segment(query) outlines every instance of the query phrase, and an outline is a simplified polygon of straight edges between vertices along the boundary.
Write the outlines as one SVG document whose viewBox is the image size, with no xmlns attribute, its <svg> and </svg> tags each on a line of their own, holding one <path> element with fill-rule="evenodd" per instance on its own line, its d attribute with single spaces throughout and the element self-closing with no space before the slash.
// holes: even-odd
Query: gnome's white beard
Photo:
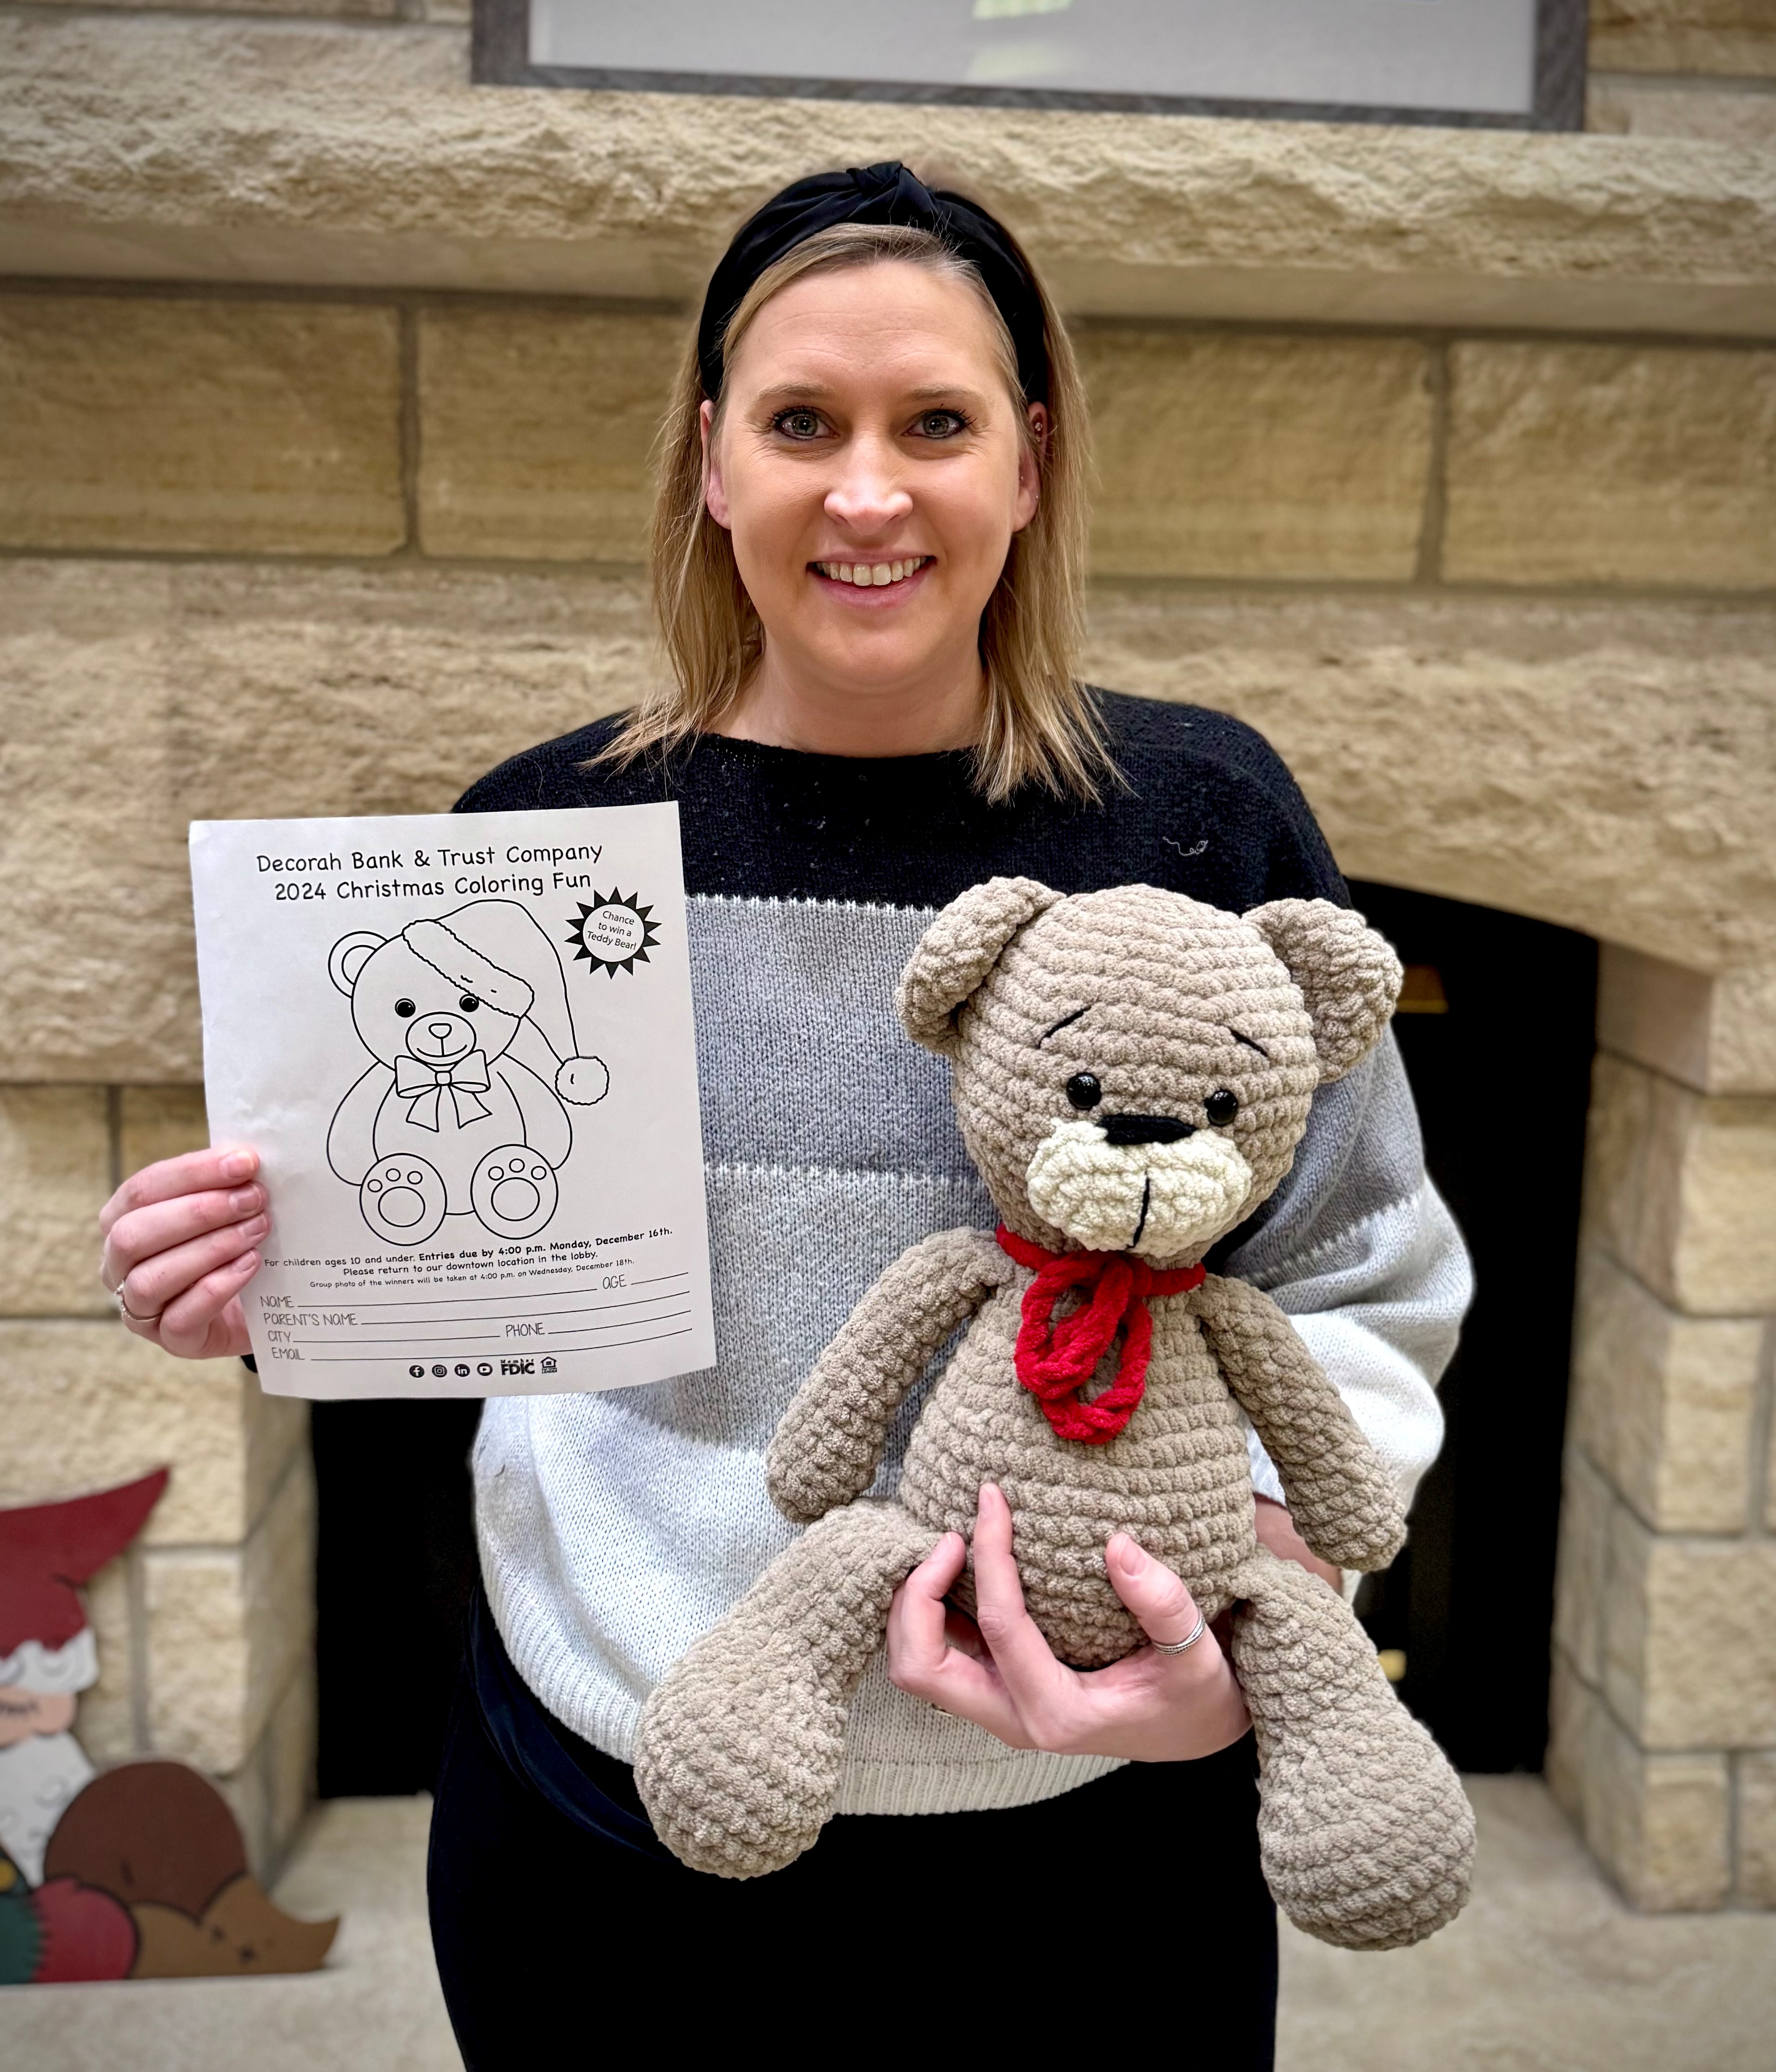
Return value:
<svg viewBox="0 0 1776 2072">
<path fill-rule="evenodd" d="M 97 1773 L 72 1733 L 34 1735 L 0 1750 L 0 1843 L 32 1886 L 42 1882 L 44 1855 L 50 1837 L 66 1806 Z"/>
</svg>

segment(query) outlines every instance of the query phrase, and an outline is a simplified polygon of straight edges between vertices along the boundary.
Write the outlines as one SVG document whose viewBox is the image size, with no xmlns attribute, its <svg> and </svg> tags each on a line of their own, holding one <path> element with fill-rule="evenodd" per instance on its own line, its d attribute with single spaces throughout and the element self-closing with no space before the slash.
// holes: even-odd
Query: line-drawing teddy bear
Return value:
<svg viewBox="0 0 1776 2072">
<path fill-rule="evenodd" d="M 356 1033 L 375 1060 L 342 1100 L 329 1128 L 327 1153 L 333 1171 L 358 1189 L 364 1220 L 384 1241 L 408 1248 L 428 1242 L 448 1215 L 472 1214 L 493 1235 L 514 1241 L 531 1237 L 549 1223 L 559 1198 L 556 1174 L 573 1147 L 568 1104 L 589 1107 L 603 1098 L 610 1080 L 602 1060 L 578 1053 L 565 972 L 553 945 L 528 909 L 512 901 L 485 898 L 409 924 L 393 938 L 357 931 L 334 944 L 327 967 L 334 984 L 350 998 Z"/>
<path fill-rule="evenodd" d="M 1344 1597 L 1257 1543 L 1244 1411 L 1278 1469 L 1297 1528 L 1318 1555 L 1350 1569 L 1383 1568 L 1404 1543 L 1404 1519 L 1392 1480 L 1285 1314 L 1257 1288 L 1202 1270 L 1203 1255 L 1274 1191 L 1305 1131 L 1314 1087 L 1348 1072 L 1375 1045 L 1396 1000 L 1401 969 L 1390 947 L 1355 914 L 1326 901 L 1277 900 L 1240 916 L 1145 886 L 1068 897 L 1019 878 L 975 886 L 936 917 L 902 974 L 898 1005 L 909 1035 L 948 1059 L 961 1131 L 1002 1220 L 1001 1231 L 948 1230 L 912 1247 L 867 1291 L 793 1400 L 768 1449 L 767 1483 L 779 1509 L 806 1527 L 731 1613 L 668 1671 L 643 1711 L 635 1778 L 661 1839 L 693 1867 L 739 1878 L 778 1869 L 814 1843 L 833 1808 L 851 1697 L 884 1635 L 893 1592 L 948 1530 L 971 1535 L 980 1485 L 992 1479 L 1009 1500 L 1027 1608 L 1059 1657 L 1083 1670 L 1119 1660 L 1145 1639 L 1106 1576 L 1105 1543 L 1122 1531 L 1181 1576 L 1207 1618 L 1235 1606 L 1230 1651 L 1255 1727 L 1260 1767 L 1260 1849 L 1272 1893 L 1297 1925 L 1330 1942 L 1378 1949 L 1416 1941 L 1454 1918 L 1469 1889 L 1472 1812 L 1442 1752 L 1398 1700 Z M 924 1400 L 894 1497 L 870 1497 L 893 1415 L 957 1330 L 963 1333 Z M 964 1571 L 952 1601 L 972 1612 L 972 1575 Z"/>
</svg>

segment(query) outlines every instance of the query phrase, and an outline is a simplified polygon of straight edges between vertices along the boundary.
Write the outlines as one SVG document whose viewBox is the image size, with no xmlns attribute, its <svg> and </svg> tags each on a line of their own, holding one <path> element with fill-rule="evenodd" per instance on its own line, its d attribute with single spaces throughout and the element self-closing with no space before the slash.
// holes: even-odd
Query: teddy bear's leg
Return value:
<svg viewBox="0 0 1776 2072">
<path fill-rule="evenodd" d="M 1264 1872 L 1273 1895 L 1295 1925 L 1326 1942 L 1353 1948 L 1386 1949 L 1417 1942 L 1453 1920 L 1467 1898 L 1475 1834 L 1471 1810 L 1453 1768 L 1424 1727 L 1401 1704 L 1380 1668 L 1375 1650 L 1343 1599 L 1305 1570 L 1260 1550 L 1232 1580 L 1233 1592 L 1244 1600 L 1235 1615 L 1231 1652 L 1256 1733 L 1260 1765 L 1260 1838 Z"/>
<path fill-rule="evenodd" d="M 360 1208 L 369 1227 L 388 1242 L 408 1247 L 424 1244 L 436 1233 L 447 1211 L 447 1190 L 442 1176 L 428 1161 L 415 1153 L 405 1153 L 376 1159 L 360 1188 Z"/>
<path fill-rule="evenodd" d="M 828 1513 L 777 1557 L 737 1607 L 673 1665 L 652 1695 L 643 1715 L 635 1772 L 636 1784 L 662 1841 L 693 1868 L 729 1877 L 749 1878 L 783 1868 L 813 1844 L 833 1809 L 849 1705 L 863 1671 L 883 1638 L 893 1593 L 939 1537 L 895 1503 L 861 1499 Z"/>
<path fill-rule="evenodd" d="M 477 1219 L 494 1235 L 512 1240 L 527 1239 L 545 1227 L 554 1215 L 559 1196 L 555 1174 L 541 1154 L 521 1145 L 509 1145 L 487 1153 L 476 1165 L 471 1179 L 471 1202 Z"/>
</svg>

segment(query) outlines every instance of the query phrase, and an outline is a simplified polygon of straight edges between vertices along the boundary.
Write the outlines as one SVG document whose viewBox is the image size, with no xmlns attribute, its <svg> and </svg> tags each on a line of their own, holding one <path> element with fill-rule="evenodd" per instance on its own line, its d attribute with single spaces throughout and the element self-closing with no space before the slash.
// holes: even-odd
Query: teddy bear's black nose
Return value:
<svg viewBox="0 0 1776 2072">
<path fill-rule="evenodd" d="M 1107 1141 L 1114 1145 L 1134 1145 L 1149 1143 L 1171 1143 L 1194 1135 L 1195 1125 L 1174 1117 L 1157 1115 L 1123 1113 L 1093 1118 L 1104 1132 Z"/>
</svg>

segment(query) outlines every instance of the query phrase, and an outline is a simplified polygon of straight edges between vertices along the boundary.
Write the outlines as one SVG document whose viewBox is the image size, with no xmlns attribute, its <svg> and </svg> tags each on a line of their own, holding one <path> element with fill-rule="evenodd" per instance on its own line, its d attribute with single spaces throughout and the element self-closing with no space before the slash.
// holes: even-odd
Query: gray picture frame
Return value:
<svg viewBox="0 0 1776 2072">
<path fill-rule="evenodd" d="M 1572 131 L 1584 128 L 1589 0 L 1537 0 L 1534 99 L 1530 112 L 1518 113 L 1282 101 L 1240 100 L 1011 87 L 532 65 L 528 58 L 530 0 L 473 0 L 471 79 L 477 84 L 1069 109 L 1174 115 Z"/>
</svg>

